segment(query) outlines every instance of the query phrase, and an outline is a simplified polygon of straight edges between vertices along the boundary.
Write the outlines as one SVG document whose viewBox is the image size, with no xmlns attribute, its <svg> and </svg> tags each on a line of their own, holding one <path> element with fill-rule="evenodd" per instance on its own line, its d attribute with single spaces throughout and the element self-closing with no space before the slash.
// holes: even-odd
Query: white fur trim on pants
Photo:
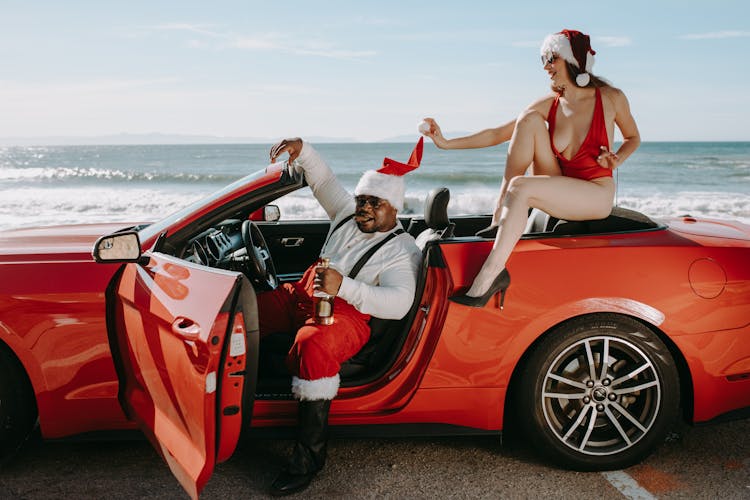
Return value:
<svg viewBox="0 0 750 500">
<path fill-rule="evenodd" d="M 292 392 L 297 399 L 303 401 L 326 400 L 332 400 L 337 394 L 340 383 L 340 377 L 338 373 L 335 376 L 322 378 L 314 380 L 301 379 L 295 376 L 292 379 Z"/>
</svg>

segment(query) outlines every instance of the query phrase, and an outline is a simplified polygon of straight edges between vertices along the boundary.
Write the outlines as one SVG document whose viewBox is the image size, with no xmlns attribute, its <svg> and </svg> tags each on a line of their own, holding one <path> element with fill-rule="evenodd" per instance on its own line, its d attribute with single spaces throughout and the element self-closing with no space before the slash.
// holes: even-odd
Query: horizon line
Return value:
<svg viewBox="0 0 750 500">
<path fill-rule="evenodd" d="M 130 145 L 134 146 L 201 145 L 231 145 L 254 144 L 275 144 L 280 138 L 245 136 L 220 136 L 196 134 L 180 134 L 154 133 L 129 133 L 107 134 L 95 136 L 65 136 L 61 135 L 0 137 L 0 147 L 55 146 L 115 146 Z M 401 134 L 377 139 L 362 139 L 350 137 L 322 136 L 308 136 L 307 142 L 334 144 L 410 143 L 419 138 L 419 134 Z M 748 143 L 750 139 L 722 139 L 718 140 L 694 139 L 660 139 L 656 140 L 642 140 L 642 143 Z M 451 137 L 458 137 L 468 135 L 466 131 L 456 131 L 445 134 Z M 621 143 L 619 139 L 614 143 Z"/>
</svg>

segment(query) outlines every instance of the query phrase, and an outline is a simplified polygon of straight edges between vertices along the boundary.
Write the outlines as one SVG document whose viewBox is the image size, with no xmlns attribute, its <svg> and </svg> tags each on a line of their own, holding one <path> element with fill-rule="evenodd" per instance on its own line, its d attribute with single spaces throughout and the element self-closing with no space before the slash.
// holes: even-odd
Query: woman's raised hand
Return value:
<svg viewBox="0 0 750 500">
<path fill-rule="evenodd" d="M 429 117 L 423 119 L 423 121 L 419 127 L 419 131 L 425 136 L 431 139 L 436 146 L 441 149 L 445 147 L 447 140 L 443 136 L 440 127 L 434 119 Z"/>
</svg>

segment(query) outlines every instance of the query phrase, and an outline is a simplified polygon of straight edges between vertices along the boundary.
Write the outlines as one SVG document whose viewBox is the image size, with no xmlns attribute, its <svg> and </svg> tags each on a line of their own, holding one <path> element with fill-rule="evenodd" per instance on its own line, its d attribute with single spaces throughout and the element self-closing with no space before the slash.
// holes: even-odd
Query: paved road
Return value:
<svg viewBox="0 0 750 500">
<path fill-rule="evenodd" d="M 477 437 L 415 439 L 335 439 L 329 445 L 329 463 L 307 492 L 298 497 L 311 498 L 407 498 L 422 499 L 445 498 L 471 499 L 480 498 L 655 498 L 750 499 L 750 419 L 705 427 L 683 429 L 642 464 L 614 474 L 570 472 L 554 468 L 539 460 L 532 450 L 518 442 L 500 444 L 497 438 Z M 34 443 L 0 473 L 0 499 L 52 499 L 65 498 L 88 499 L 183 499 L 187 497 L 146 441 L 107 441 L 103 442 L 56 442 Z M 254 440 L 242 445 L 229 461 L 220 465 L 200 498 L 205 499 L 263 498 L 291 444 L 287 441 Z"/>
</svg>

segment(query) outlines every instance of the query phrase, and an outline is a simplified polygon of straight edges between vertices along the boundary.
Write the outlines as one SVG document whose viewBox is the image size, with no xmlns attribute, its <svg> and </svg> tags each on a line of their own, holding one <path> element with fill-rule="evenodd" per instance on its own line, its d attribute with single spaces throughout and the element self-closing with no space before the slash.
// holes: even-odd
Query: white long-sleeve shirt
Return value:
<svg viewBox="0 0 750 500">
<path fill-rule="evenodd" d="M 399 221 L 392 230 L 385 232 L 363 233 L 351 218 L 329 236 L 321 252 L 321 257 L 328 257 L 332 266 L 344 276 L 338 295 L 361 312 L 381 319 L 400 319 L 407 313 L 413 303 L 416 290 L 416 277 L 421 255 L 413 237 L 407 233 L 400 234 L 377 250 L 362 268 L 355 279 L 348 278 L 348 274 L 360 258 L 372 247 L 402 227 Z M 302 169 L 314 195 L 331 219 L 331 232 L 340 221 L 355 212 L 354 198 L 341 184 L 325 162 L 310 144 L 305 142 L 294 166 Z"/>
</svg>

